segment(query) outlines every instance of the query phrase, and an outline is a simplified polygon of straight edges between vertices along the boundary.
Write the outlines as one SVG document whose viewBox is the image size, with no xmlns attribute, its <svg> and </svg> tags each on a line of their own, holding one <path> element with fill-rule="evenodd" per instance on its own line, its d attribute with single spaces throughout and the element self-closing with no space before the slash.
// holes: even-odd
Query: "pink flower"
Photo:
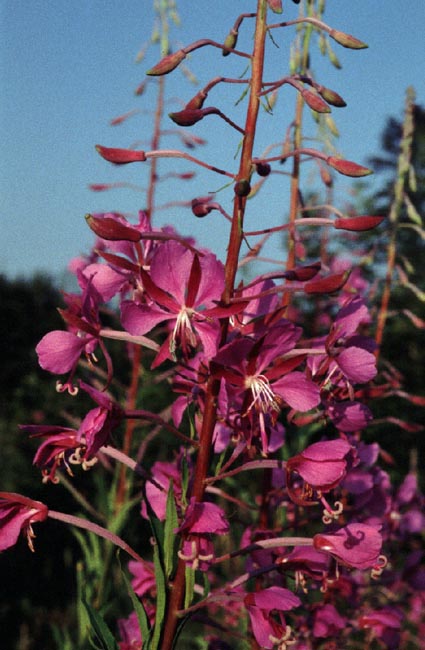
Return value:
<svg viewBox="0 0 425 650">
<path fill-rule="evenodd" d="M 223 535 L 229 531 L 229 525 L 223 509 L 215 504 L 207 502 L 196 502 L 192 497 L 185 513 L 184 520 L 176 532 L 180 533 L 184 530 L 191 534 L 202 534 L 213 533 Z"/>
<path fill-rule="evenodd" d="M 332 380 L 332 384 L 336 385 L 343 380 L 352 384 L 365 383 L 376 377 L 376 359 L 373 353 L 376 346 L 373 339 L 356 334 L 358 329 L 362 323 L 367 323 L 370 319 L 366 305 L 360 296 L 354 296 L 347 300 L 336 316 L 328 336 L 325 341 L 327 356 L 316 356 L 310 359 L 308 363 L 313 372 L 313 375 L 326 373 L 326 381 Z"/>
<path fill-rule="evenodd" d="M 43 482 L 49 482 L 56 483 L 60 480 L 56 477 L 56 472 L 58 468 L 64 465 L 68 474 L 73 475 L 70 465 L 77 461 L 77 458 L 81 458 L 85 450 L 78 438 L 77 431 L 71 428 L 53 425 L 20 425 L 20 430 L 34 438 L 39 437 L 47 438 L 41 444 L 34 457 L 33 463 L 42 470 Z"/>
<path fill-rule="evenodd" d="M 290 641 L 291 630 L 286 624 L 282 613 L 301 605 L 301 601 L 297 596 L 287 589 L 279 586 L 274 586 L 252 593 L 247 594 L 244 599 L 244 603 L 248 611 L 254 635 L 257 642 L 262 648 L 271 649 L 280 643 Z M 273 611 L 277 613 L 277 619 L 272 616 Z"/>
<path fill-rule="evenodd" d="M 402 616 L 400 612 L 393 608 L 388 607 L 381 609 L 371 610 L 364 614 L 359 618 L 358 623 L 360 628 L 373 630 L 374 636 L 382 641 L 388 649 L 396 650 L 399 646 L 401 625 L 402 621 Z"/>
<path fill-rule="evenodd" d="M 339 631 L 345 628 L 347 624 L 347 620 L 339 614 L 335 607 L 332 604 L 329 603 L 319 606 L 314 612 L 313 637 L 333 637 L 338 634 Z"/>
<path fill-rule="evenodd" d="M 141 268 L 141 277 L 144 289 L 152 301 L 152 304 L 138 304 L 132 301 L 123 301 L 121 305 L 121 318 L 124 328 L 133 335 L 143 335 L 160 323 L 168 321 L 173 327 L 152 365 L 154 368 L 166 359 L 176 360 L 176 348 L 180 347 L 186 359 L 190 348 L 197 348 L 198 342 L 202 344 L 205 354 L 210 357 L 216 353 L 220 329 L 218 319 L 243 309 L 244 304 L 239 303 L 237 307 L 216 307 L 224 288 L 224 266 L 211 254 L 198 255 L 176 241 L 168 241 L 159 248 L 152 259 L 150 275 Z"/>
<path fill-rule="evenodd" d="M 299 411 L 308 411 L 320 403 L 320 395 L 318 387 L 306 377 L 302 371 L 290 371 L 301 363 L 302 357 L 287 360 L 279 358 L 294 348 L 301 334 L 301 330 L 288 321 L 282 320 L 256 340 L 250 338 L 240 337 L 223 346 L 211 363 L 211 368 L 214 375 L 225 380 L 229 394 L 230 410 L 242 412 L 242 420 L 235 425 L 246 436 L 250 445 L 253 435 L 260 435 L 263 454 L 268 454 L 270 429 L 275 427 L 277 418 L 284 403 Z M 275 440 L 273 447 L 279 447 Z"/>
<path fill-rule="evenodd" d="M 89 356 L 93 351 L 93 343 L 97 342 L 94 336 L 81 337 L 71 332 L 59 330 L 55 330 L 50 332 L 43 337 L 36 347 L 39 363 L 43 369 L 55 374 L 65 374 L 73 370 L 78 362 L 81 355 L 84 351 Z"/>
<path fill-rule="evenodd" d="M 32 527 L 33 523 L 46 520 L 48 513 L 48 507 L 42 503 L 18 494 L 6 492 L 0 492 L 0 552 L 16 544 L 20 533 L 26 536 L 29 548 L 34 552 L 33 541 L 35 536 Z"/>
<path fill-rule="evenodd" d="M 121 639 L 118 645 L 119 650 L 142 650 L 143 643 L 140 628 L 137 617 L 136 612 L 132 612 L 127 619 L 119 619 L 118 622 L 119 633 Z M 153 619 L 152 611 L 150 611 L 149 619 Z"/>
<path fill-rule="evenodd" d="M 139 596 L 143 596 L 147 593 L 154 593 L 156 590 L 156 582 L 153 562 L 146 561 L 143 563 L 135 561 L 130 561 L 128 565 L 129 570 L 134 576 L 131 582 L 134 592 Z"/>
<path fill-rule="evenodd" d="M 352 449 L 351 445 L 346 440 L 338 439 L 328 441 L 318 442 L 311 445 L 295 457 L 289 459 L 286 464 L 287 487 L 290 498 L 297 504 L 306 505 L 319 498 L 317 492 L 324 493 L 330 491 L 342 480 L 345 475 L 347 464 L 346 458 Z M 298 481 L 301 476 L 302 482 Z"/>
<path fill-rule="evenodd" d="M 150 506 L 160 521 L 164 521 L 166 516 L 166 502 L 171 480 L 173 481 L 173 489 L 177 502 L 180 498 L 181 492 L 181 476 L 180 471 L 175 463 L 156 461 L 152 467 L 151 472 L 153 481 L 147 480 L 145 490 L 146 494 L 146 498 L 149 502 Z M 149 519 L 146 504 L 142 501 L 141 513 L 144 518 Z"/>
<path fill-rule="evenodd" d="M 80 381 L 80 387 L 86 392 L 98 403 L 98 407 L 89 411 L 83 420 L 78 430 L 78 440 L 86 447 L 85 458 L 87 459 L 92 458 L 99 450 L 103 445 L 107 444 L 110 439 L 112 431 L 119 425 L 124 417 L 125 413 L 118 404 L 104 393 Z"/>
<path fill-rule="evenodd" d="M 184 531 L 186 534 L 179 556 L 183 559 L 191 566 L 195 569 L 207 570 L 211 561 L 214 556 L 214 549 L 210 534 L 217 534 L 221 535 L 226 534 L 229 530 L 229 525 L 224 512 L 220 507 L 212 503 L 206 502 L 196 502 L 192 496 L 185 513 L 183 521 L 179 527 L 175 532 L 180 533 Z"/>
<path fill-rule="evenodd" d="M 325 552 L 330 554 L 345 566 L 361 569 L 373 568 L 381 568 L 380 555 L 382 544 L 382 536 L 380 532 L 380 527 L 359 523 L 352 523 L 340 529 L 334 533 L 326 534 L 316 534 L 313 538 L 313 546 L 319 551 Z"/>
</svg>

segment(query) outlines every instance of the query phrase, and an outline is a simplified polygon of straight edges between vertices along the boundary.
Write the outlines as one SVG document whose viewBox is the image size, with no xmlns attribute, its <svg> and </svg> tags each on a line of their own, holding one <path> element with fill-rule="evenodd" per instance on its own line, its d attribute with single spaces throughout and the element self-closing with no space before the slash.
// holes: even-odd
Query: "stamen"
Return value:
<svg viewBox="0 0 425 650">
<path fill-rule="evenodd" d="M 255 376 L 248 376 L 245 380 L 245 385 L 247 389 L 250 389 L 253 396 L 253 400 L 248 407 L 246 413 L 255 406 L 259 410 L 261 410 L 264 414 L 271 410 L 279 412 L 280 410 L 280 405 L 277 396 L 273 393 L 268 380 L 264 375 L 259 375 Z"/>
<path fill-rule="evenodd" d="M 177 361 L 175 353 L 178 341 L 181 344 L 184 350 L 187 344 L 194 348 L 197 344 L 196 336 L 192 329 L 191 321 L 191 317 L 194 313 L 194 310 L 183 306 L 178 315 L 176 321 L 170 341 L 169 347 L 170 353 L 174 361 Z"/>
</svg>

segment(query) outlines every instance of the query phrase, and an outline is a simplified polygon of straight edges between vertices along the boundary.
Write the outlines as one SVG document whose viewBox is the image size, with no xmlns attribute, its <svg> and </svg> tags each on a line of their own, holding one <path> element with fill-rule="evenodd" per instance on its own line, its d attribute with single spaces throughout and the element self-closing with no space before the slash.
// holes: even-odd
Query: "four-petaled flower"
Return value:
<svg viewBox="0 0 425 650">
<path fill-rule="evenodd" d="M 244 304 L 224 307 L 217 306 L 224 288 L 224 266 L 214 255 L 209 253 L 201 254 L 195 253 L 177 242 L 169 241 L 160 247 L 153 257 L 149 274 L 141 268 L 141 279 L 143 287 L 151 302 L 147 304 L 139 304 L 130 300 L 121 302 L 121 320 L 125 329 L 132 335 L 141 335 L 148 332 L 159 323 L 168 322 L 172 325 L 172 329 L 151 366 L 156 367 L 166 359 L 176 360 L 176 350 L 179 346 L 186 358 L 190 348 L 196 348 L 200 341 L 206 355 L 212 357 L 216 353 L 220 331 L 219 318 L 229 316 L 243 309 Z"/>
<path fill-rule="evenodd" d="M 253 424 L 257 423 L 261 439 L 263 453 L 267 453 L 269 443 L 266 430 L 269 421 L 274 425 L 281 408 L 285 403 L 293 409 L 300 411 L 308 411 L 320 403 L 320 395 L 318 387 L 306 377 L 305 373 L 292 370 L 303 361 L 302 355 L 289 359 L 280 358 L 294 348 L 301 334 L 301 330 L 288 321 L 281 321 L 256 340 L 250 338 L 240 337 L 224 346 L 212 361 L 211 366 L 213 374 L 225 380 L 234 402 L 241 398 L 244 402 L 239 406 L 242 416 L 251 420 Z"/>
</svg>

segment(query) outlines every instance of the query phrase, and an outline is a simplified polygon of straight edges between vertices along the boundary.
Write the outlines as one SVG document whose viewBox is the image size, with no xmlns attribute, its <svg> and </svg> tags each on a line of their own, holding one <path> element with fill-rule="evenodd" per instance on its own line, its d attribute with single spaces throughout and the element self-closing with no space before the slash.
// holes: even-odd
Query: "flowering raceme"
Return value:
<svg viewBox="0 0 425 650">
<path fill-rule="evenodd" d="M 148 71 L 149 78 L 165 75 L 205 47 L 219 48 L 236 74 L 216 75 L 190 99 L 171 112 L 172 130 L 164 128 L 165 78 L 159 85 L 151 150 L 96 146 L 101 157 L 117 166 L 138 163 L 137 170 L 148 173 L 148 184 L 90 183 L 95 192 L 126 186 L 145 193 L 146 204 L 133 221 L 117 211 L 86 215 L 86 223 L 97 238 L 90 253 L 70 262 L 76 293 L 64 293 L 65 307 L 59 310 L 67 329 L 46 333 L 36 347 L 40 367 L 67 379 L 56 383 L 65 403 L 57 421 L 67 425 L 47 425 L 40 410 L 38 424 L 21 425 L 21 430 L 40 443 L 33 459 L 47 485 L 61 483 L 84 511 L 83 518 L 54 510 L 37 501 L 8 492 L 0 492 L 0 551 L 10 548 L 23 534 L 32 550 L 33 524 L 49 517 L 85 531 L 76 537 L 84 550 L 78 576 L 83 598 L 77 609 L 80 622 L 90 620 L 90 635 L 79 625 L 78 648 L 90 643 L 120 650 L 169 650 L 179 646 L 231 650 L 253 645 L 270 650 L 366 647 L 371 641 L 393 650 L 402 638 L 400 610 L 383 602 L 389 594 L 411 604 L 409 623 L 419 628 L 425 580 L 424 554 L 410 539 L 422 535 L 424 501 L 414 467 L 398 491 L 392 490 L 389 473 L 378 461 L 393 462 L 383 445 L 362 441 L 363 430 L 374 422 L 370 399 L 403 394 L 402 381 L 391 368 L 378 378 L 380 344 L 369 336 L 375 311 L 366 305 L 369 285 L 351 261 L 333 258 L 338 247 L 330 237 L 343 231 L 354 258 L 355 234 L 381 225 L 384 217 L 346 215 L 328 203 L 336 172 L 355 177 L 370 174 L 367 168 L 331 154 L 325 140 L 319 148 L 301 132 L 304 104 L 315 113 L 322 133 L 337 133 L 329 111 L 346 105 L 340 94 L 315 80 L 308 65 L 310 34 L 318 36 L 321 50 L 335 66 L 338 61 L 328 39 L 349 48 L 362 49 L 365 43 L 322 22 L 325 2 L 258 1 L 258 11 L 236 17 L 222 44 L 204 37 L 173 53 L 168 42 L 168 20 L 177 21 L 174 1 L 154 2 L 158 20 L 151 40 L 160 42 L 167 55 Z M 175 205 L 186 211 L 187 219 L 202 218 L 207 227 L 228 230 L 225 261 L 170 226 L 154 227 L 157 209 L 165 207 L 176 222 Z M 298 93 L 296 120 L 290 118 L 284 139 L 256 155 L 259 99 L 271 119 L 277 96 L 289 86 Z M 222 118 L 219 128 L 233 127 L 226 144 L 238 159 L 223 169 L 191 155 L 206 140 L 184 131 L 211 113 Z M 290 75 L 280 71 L 275 79 L 263 77 L 267 37 L 296 25 Z M 288 222 L 264 227 L 262 214 L 248 214 L 259 193 L 266 194 L 267 207 L 275 205 L 267 191 L 290 176 Z M 203 102 L 226 83 L 217 100 L 225 100 L 233 88 L 241 90 L 237 111 L 247 102 L 242 128 L 218 107 L 203 108 Z M 327 201 L 313 204 L 300 186 L 300 165 L 318 164 L 317 181 L 323 183 Z M 183 160 L 225 180 L 220 190 L 209 192 L 198 184 L 195 172 L 178 167 Z M 172 194 L 170 201 L 159 208 L 155 189 L 160 181 L 184 181 L 191 194 Z M 372 583 L 386 566 L 387 546 L 408 546 L 407 561 L 394 560 L 381 588 L 373 591 Z M 287 251 L 272 263 L 262 252 L 267 241 L 276 235 L 285 237 Z M 252 51 L 237 51 L 238 34 L 250 24 L 252 31 Z M 115 571 L 110 543 L 132 558 L 122 571 Z M 277 23 L 269 17 L 300 5 L 299 17 Z M 94 468 L 80 489 L 72 467 Z M 163 148 L 162 137 L 177 136 L 184 150 Z M 361 259 L 368 260 L 373 232 L 362 237 Z M 111 121 L 118 125 L 131 114 L 148 114 L 137 108 Z M 78 410 L 80 396 L 93 406 Z M 293 159 L 283 172 L 273 166 Z M 249 64 L 242 75 L 237 63 Z M 267 272 L 256 271 L 266 261 Z M 172 159 L 173 167 L 160 168 Z"/>
</svg>

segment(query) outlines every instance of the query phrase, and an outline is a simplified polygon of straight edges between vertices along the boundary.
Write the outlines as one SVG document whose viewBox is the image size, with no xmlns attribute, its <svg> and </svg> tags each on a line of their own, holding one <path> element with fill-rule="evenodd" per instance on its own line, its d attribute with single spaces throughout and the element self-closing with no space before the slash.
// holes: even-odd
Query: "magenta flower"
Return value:
<svg viewBox="0 0 425 650">
<path fill-rule="evenodd" d="M 336 316 L 328 336 L 324 341 L 327 355 L 312 357 L 309 361 L 309 365 L 314 375 L 325 375 L 325 382 L 331 381 L 335 385 L 344 380 L 350 384 L 366 383 L 376 376 L 376 359 L 373 353 L 376 347 L 373 339 L 356 334 L 358 329 L 362 323 L 367 323 L 370 319 L 366 305 L 360 296 L 354 296 L 347 300 Z"/>
<path fill-rule="evenodd" d="M 143 596 L 147 593 L 153 594 L 156 590 L 156 581 L 155 577 L 154 566 L 152 562 L 138 562 L 134 560 L 129 562 L 128 567 L 133 576 L 131 583 L 134 591 L 139 597 Z"/>
<path fill-rule="evenodd" d="M 339 631 L 344 629 L 347 624 L 347 619 L 339 614 L 334 605 L 328 603 L 318 607 L 314 610 L 313 637 L 335 637 Z"/>
<path fill-rule="evenodd" d="M 79 386 L 93 398 L 97 402 L 98 407 L 89 411 L 84 418 L 78 430 L 78 439 L 86 447 L 85 460 L 94 457 L 101 447 L 109 442 L 112 432 L 123 420 L 125 413 L 119 405 L 106 394 L 81 381 Z"/>
<path fill-rule="evenodd" d="M 332 489 L 344 478 L 347 465 L 347 456 L 353 448 L 346 440 L 339 439 L 314 443 L 299 454 L 289 459 L 286 463 L 286 477 L 288 494 L 295 503 L 302 505 L 308 505 L 320 499 L 321 493 L 326 493 Z"/>
<path fill-rule="evenodd" d="M 282 321 L 277 325 L 272 327 L 256 341 L 250 338 L 237 338 L 223 347 L 211 363 L 211 368 L 214 375 L 225 380 L 229 393 L 230 409 L 242 412 L 242 421 L 236 425 L 244 434 L 250 445 L 252 436 L 259 433 L 264 455 L 268 451 L 270 429 L 274 427 L 282 406 L 286 404 L 297 411 L 308 411 L 320 403 L 320 395 L 318 387 L 306 377 L 303 372 L 292 370 L 301 363 L 302 358 L 285 360 L 280 358 L 294 348 L 301 334 L 301 330 L 288 321 Z M 245 431 L 247 422 L 250 422 L 250 430 Z"/>
<path fill-rule="evenodd" d="M 166 502 L 171 480 L 173 481 L 173 488 L 176 500 L 179 501 L 181 494 L 181 474 L 179 469 L 175 463 L 156 461 L 151 469 L 152 481 L 147 481 L 145 486 L 146 498 L 149 502 L 151 508 L 160 521 L 164 521 L 166 516 Z M 149 517 L 145 503 L 142 501 L 141 514 L 144 518 L 148 519 Z"/>
<path fill-rule="evenodd" d="M 326 411 L 336 428 L 340 431 L 346 433 L 358 431 L 364 429 L 373 418 L 372 413 L 368 407 L 360 402 L 356 401 L 348 401 L 338 402 L 332 401 L 327 404 Z"/>
<path fill-rule="evenodd" d="M 143 335 L 160 323 L 169 322 L 173 329 L 163 344 L 151 367 L 155 367 L 166 359 L 176 360 L 176 350 L 179 346 L 186 358 L 190 348 L 197 348 L 198 342 L 202 344 L 205 354 L 210 357 L 216 354 L 220 329 L 218 319 L 235 313 L 243 308 L 245 304 L 239 303 L 237 307 L 217 307 L 224 288 L 224 267 L 213 254 L 198 255 L 177 242 L 168 241 L 158 249 L 152 260 L 150 275 L 141 268 L 141 277 L 144 289 L 151 300 L 151 304 L 138 304 L 132 301 L 123 301 L 121 305 L 121 318 L 124 328 L 133 335 Z"/>
<path fill-rule="evenodd" d="M 214 549 L 211 534 L 216 534 L 223 535 L 229 532 L 229 525 L 224 511 L 218 506 L 212 503 L 206 502 L 196 502 L 192 496 L 185 513 L 184 518 L 176 533 L 186 532 L 186 535 L 179 556 L 187 562 L 192 568 L 196 569 L 207 570 L 211 561 L 214 556 Z"/>
<path fill-rule="evenodd" d="M 382 568 L 382 563 L 380 554 L 382 545 L 382 536 L 380 532 L 380 527 L 359 523 L 352 523 L 340 529 L 334 533 L 326 534 L 316 534 L 313 538 L 313 546 L 319 551 L 326 552 L 330 554 L 345 566 L 361 569 L 373 568 L 374 569 Z"/>
<path fill-rule="evenodd" d="M 118 625 L 119 633 L 121 639 L 118 644 L 119 650 L 142 650 L 143 643 L 141 635 L 140 627 L 136 613 L 133 611 L 127 619 L 118 619 Z M 152 621 L 154 617 L 152 610 L 147 614 Z"/>
<path fill-rule="evenodd" d="M 386 648 L 393 650 L 399 648 L 401 625 L 403 619 L 401 613 L 395 609 L 389 607 L 387 608 L 371 610 L 361 616 L 358 621 L 359 628 L 373 630 L 374 637 L 379 639 L 384 643 Z"/>
<path fill-rule="evenodd" d="M 85 355 L 89 362 L 96 362 L 94 354 L 96 347 L 100 344 L 107 360 L 109 366 L 110 360 L 106 350 L 100 338 L 100 324 L 98 314 L 98 306 L 101 298 L 89 279 L 81 296 L 65 295 L 68 308 L 60 312 L 68 327 L 69 331 L 56 330 L 48 333 L 41 340 L 36 347 L 40 366 L 44 369 L 55 374 L 61 374 L 72 373 L 66 384 L 71 393 L 75 393 L 76 389 L 70 385 L 81 355 Z"/>
<path fill-rule="evenodd" d="M 48 515 L 48 509 L 46 505 L 42 503 L 18 494 L 6 492 L 0 492 L 0 552 L 16 544 L 18 538 L 21 533 L 27 538 L 29 548 L 34 552 L 33 541 L 35 535 L 32 528 L 32 524 L 46 519 Z"/>
<path fill-rule="evenodd" d="M 252 593 L 247 594 L 244 599 L 244 603 L 247 609 L 250 619 L 254 636 L 261 648 L 271 649 L 280 644 L 284 648 L 284 644 L 291 640 L 291 628 L 287 626 L 282 613 L 292 609 L 301 605 L 301 600 L 289 590 L 285 588 L 277 586 L 274 586 Z M 272 612 L 276 612 L 276 618 L 272 617 Z"/>
<path fill-rule="evenodd" d="M 183 522 L 175 532 L 179 533 L 185 531 L 191 534 L 203 534 L 212 533 L 222 535 L 228 533 L 229 529 L 229 525 L 223 509 L 215 504 L 208 502 L 197 502 L 192 498 L 186 510 Z"/>
<path fill-rule="evenodd" d="M 43 482 L 48 482 L 57 483 L 59 480 L 56 475 L 57 469 L 63 465 L 70 476 L 73 475 L 70 465 L 76 463 L 78 457 L 80 463 L 85 449 L 81 442 L 79 441 L 77 431 L 71 428 L 53 425 L 20 425 L 20 430 L 29 434 L 31 438 L 42 437 L 46 438 L 41 444 L 34 457 L 33 463 L 42 470 Z"/>
<path fill-rule="evenodd" d="M 78 362 L 83 352 L 88 356 L 92 354 L 97 344 L 96 336 L 92 335 L 82 337 L 69 331 L 56 330 L 48 333 L 43 337 L 36 347 L 39 363 L 42 368 L 54 374 L 65 374 L 72 371 Z"/>
</svg>

